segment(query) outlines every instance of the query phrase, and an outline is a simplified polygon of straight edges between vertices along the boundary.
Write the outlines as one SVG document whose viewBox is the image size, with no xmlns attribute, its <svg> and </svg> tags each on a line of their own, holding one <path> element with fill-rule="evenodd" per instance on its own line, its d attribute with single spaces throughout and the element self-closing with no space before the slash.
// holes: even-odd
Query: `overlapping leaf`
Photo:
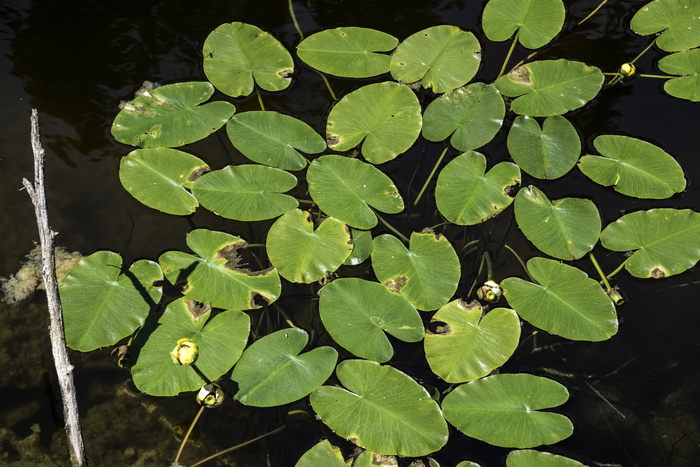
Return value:
<svg viewBox="0 0 700 467">
<path fill-rule="evenodd" d="M 674 75 L 681 75 L 680 77 L 666 80 L 664 83 L 664 90 L 671 96 L 689 100 L 693 102 L 700 102 L 700 49 L 694 49 L 676 53 L 663 57 L 658 63 L 658 68 L 667 73 Z"/>
<path fill-rule="evenodd" d="M 351 254 L 346 260 L 344 264 L 351 266 L 357 265 L 365 261 L 370 256 L 372 249 L 372 236 L 371 231 L 354 229 L 351 229 L 351 235 L 353 244 L 353 248 Z"/>
<path fill-rule="evenodd" d="M 562 28 L 565 16 L 565 9 L 562 0 L 490 0 L 484 8 L 482 25 L 484 32 L 489 40 L 498 42 L 508 40 L 517 30 L 518 36 L 518 41 L 527 48 L 534 49 L 542 47 L 554 38 Z"/>
<path fill-rule="evenodd" d="M 506 467 L 586 467 L 585 465 L 575 460 L 563 456 L 545 452 L 541 452 L 534 450 L 514 450 L 509 453 L 506 462 Z"/>
<path fill-rule="evenodd" d="M 331 467 L 347 467 L 348 464 L 345 462 L 341 451 L 338 447 L 331 445 L 327 438 L 319 442 L 310 449 L 304 453 L 295 465 L 295 467 L 316 467 L 320 466 Z"/>
<path fill-rule="evenodd" d="M 669 52 L 682 51 L 700 46 L 700 4 L 695 0 L 654 0 L 642 7 L 633 17 L 630 23 L 632 30 L 641 35 L 650 35 L 660 33 L 655 42 L 658 47 Z"/>
</svg>

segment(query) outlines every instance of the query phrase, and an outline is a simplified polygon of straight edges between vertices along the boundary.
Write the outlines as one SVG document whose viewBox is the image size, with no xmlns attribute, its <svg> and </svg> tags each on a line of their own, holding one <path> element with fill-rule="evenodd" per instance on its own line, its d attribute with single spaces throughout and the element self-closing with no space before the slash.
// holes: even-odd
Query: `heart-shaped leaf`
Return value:
<svg viewBox="0 0 700 467">
<path fill-rule="evenodd" d="M 694 0 L 655 0 L 648 3 L 635 14 L 631 20 L 630 26 L 635 33 L 642 35 L 650 35 L 662 32 L 655 40 L 655 44 L 663 50 L 671 52 L 686 50 L 700 46 L 700 3 Z"/>
<path fill-rule="evenodd" d="M 565 17 L 565 8 L 562 0 L 489 0 L 484 9 L 483 14 L 482 27 L 489 40 L 498 42 L 508 40 L 517 30 L 519 43 L 530 49 L 540 48 L 553 39 L 561 30 Z"/>
<path fill-rule="evenodd" d="M 681 75 L 680 77 L 667 80 L 664 83 L 664 90 L 673 97 L 689 100 L 693 102 L 700 102 L 700 49 L 694 49 L 676 53 L 663 57 L 658 63 L 658 68 L 667 73 L 674 75 Z"/>
<path fill-rule="evenodd" d="M 379 283 L 367 281 L 359 278 L 340 278 L 322 288 L 320 293 L 319 312 L 325 328 L 335 341 L 358 357 L 379 362 L 387 362 L 393 355 L 393 347 L 384 333 L 388 333 L 400 340 L 408 342 L 419 342 L 424 336 L 423 323 L 414 306 L 404 297 L 391 291 Z"/>
<path fill-rule="evenodd" d="M 490 311 L 482 318 L 483 309 L 477 301 L 468 304 L 460 300 L 455 300 L 442 307 L 432 318 L 431 322 L 435 328 L 435 332 L 426 334 L 424 345 L 426 357 L 433 372 L 449 383 L 456 383 L 474 380 L 485 376 L 505 363 L 515 350 L 518 344 L 520 335 L 520 321 L 515 311 L 504 308 L 497 308 Z"/>
<path fill-rule="evenodd" d="M 586 467 L 585 465 L 575 460 L 566 457 L 545 452 L 541 452 L 533 450 L 514 450 L 509 453 L 506 460 L 506 467 Z"/>
<path fill-rule="evenodd" d="M 347 467 L 341 451 L 338 447 L 331 445 L 327 439 L 324 439 L 305 452 L 295 465 L 295 467 L 316 467 L 320 466 L 333 467 Z"/>
<path fill-rule="evenodd" d="M 458 156 L 445 166 L 438 176 L 435 196 L 438 209 L 449 221 L 459 225 L 471 225 L 483 222 L 499 214 L 513 202 L 511 192 L 521 181 L 520 171 L 517 165 L 509 162 L 502 162 L 497 164 L 486 173 L 486 159 L 482 154 L 471 151 Z"/>
</svg>

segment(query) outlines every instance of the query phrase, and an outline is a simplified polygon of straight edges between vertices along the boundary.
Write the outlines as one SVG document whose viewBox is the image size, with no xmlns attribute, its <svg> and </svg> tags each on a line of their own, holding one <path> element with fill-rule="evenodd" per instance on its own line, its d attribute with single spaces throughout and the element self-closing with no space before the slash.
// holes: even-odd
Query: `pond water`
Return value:
<svg viewBox="0 0 700 467">
<path fill-rule="evenodd" d="M 118 177 L 119 159 L 131 149 L 113 141 L 109 129 L 120 100 L 128 99 L 145 79 L 163 84 L 186 80 L 203 80 L 199 54 L 205 36 L 222 22 L 243 21 L 269 31 L 291 50 L 299 41 L 285 1 L 209 1 L 205 6 L 180 0 L 103 2 L 92 0 L 67 2 L 4 0 L 0 6 L 0 198 L 3 208 L 0 250 L 0 277 L 15 273 L 38 239 L 31 203 L 21 188 L 22 177 L 32 178 L 32 160 L 29 142 L 29 112 L 37 107 L 47 156 L 47 191 L 51 219 L 60 246 L 87 254 L 103 248 L 119 251 L 127 263 L 139 258 L 154 258 L 167 249 L 186 250 L 184 239 L 191 226 L 187 220 L 144 208 L 121 187 Z M 611 340 L 596 344 L 571 342 L 541 334 L 523 344 L 503 370 L 548 376 L 566 385 L 572 396 L 559 410 L 574 420 L 574 436 L 547 449 L 592 465 L 695 466 L 700 452 L 700 319 L 695 301 L 700 295 L 699 277 L 692 270 L 661 282 L 641 281 L 625 276 L 618 280 L 629 302 L 620 309 L 620 332 Z M 690 182 L 685 193 L 672 199 L 648 202 L 632 199 L 592 185 L 577 170 L 548 185 L 550 198 L 585 196 L 594 198 L 606 224 L 624 212 L 651 207 L 699 208 L 700 193 L 695 182 L 700 172 L 696 136 L 700 121 L 699 105 L 669 97 L 662 91 L 663 80 L 642 78 L 603 91 L 591 104 L 569 116 L 583 137 L 584 151 L 593 151 L 592 139 L 602 133 L 641 137 L 662 147 L 680 162 Z M 19 305 L 0 304 L 0 462 L 4 465 L 67 465 L 58 394 L 48 341 L 45 297 L 40 293 Z M 72 353 L 87 454 L 94 465 L 167 465 L 177 452 L 176 430 L 186 427 L 197 411 L 191 394 L 162 399 L 141 395 L 132 387 L 128 373 L 115 367 L 107 349 L 86 354 Z M 300 26 L 305 33 L 346 25 L 374 27 L 402 39 L 419 30 L 436 24 L 452 24 L 477 33 L 484 48 L 479 78 L 493 80 L 511 43 L 491 43 L 477 31 L 484 2 L 469 0 L 305 0 L 293 2 Z M 562 57 L 584 61 L 610 73 L 644 49 L 650 41 L 628 30 L 629 19 L 644 1 L 612 1 L 578 29 L 572 26 L 596 7 L 598 0 L 567 2 L 567 33 L 537 55 L 541 59 Z M 250 410 L 236 403 L 204 413 L 195 442 L 188 445 L 182 462 L 190 463 L 275 428 L 285 420 L 287 409 Z M 300 413 L 287 419 L 290 429 L 210 463 L 214 465 L 292 466 L 303 452 L 330 431 L 311 417 L 305 401 L 291 406 Z M 322 132 L 324 115 L 330 104 L 322 80 L 304 68 L 293 86 L 281 95 L 263 95 L 268 108 L 295 115 Z M 416 193 L 443 147 L 426 141 L 385 167 L 404 195 Z M 447 467 L 468 458 L 485 466 L 504 465 L 506 450 L 494 448 L 454 432 L 447 447 L 434 458 Z M 425 201 L 393 221 L 405 232 L 437 224 L 434 206 Z M 203 212 L 192 217 L 194 225 L 227 230 L 256 242 L 262 231 Z M 232 149 L 218 142 L 194 144 L 187 149 L 218 168 L 228 163 Z M 296 290 L 284 290 L 290 295 L 285 303 L 301 321 L 311 313 L 308 301 L 294 299 Z M 497 161 L 507 158 L 501 136 L 480 151 Z M 659 51 L 651 50 L 637 64 L 645 73 L 655 73 Z M 399 352 L 394 363 L 401 369 L 411 368 L 416 355 L 408 348 Z M 514 228 L 509 231 L 505 242 L 537 254 Z M 497 260 L 497 277 L 520 273 L 517 265 Z M 336 92 L 342 94 L 358 84 L 340 79 L 330 79 Z M 238 111 L 257 109 L 257 99 L 236 101 Z M 616 267 L 617 258 L 601 257 L 606 271 Z M 512 63 L 526 57 L 529 51 L 516 49 Z M 505 234 L 503 225 L 483 226 Z"/>
</svg>

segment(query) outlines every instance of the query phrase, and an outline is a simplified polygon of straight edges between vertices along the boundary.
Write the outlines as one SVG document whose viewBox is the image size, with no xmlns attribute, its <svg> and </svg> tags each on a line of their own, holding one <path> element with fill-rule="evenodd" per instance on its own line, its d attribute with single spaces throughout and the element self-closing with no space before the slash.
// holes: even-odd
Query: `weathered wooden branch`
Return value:
<svg viewBox="0 0 700 467">
<path fill-rule="evenodd" d="M 72 375 L 72 367 L 69 360 L 65 341 L 61 307 L 55 270 L 54 243 L 54 237 L 56 233 L 51 230 L 49 223 L 44 184 L 44 160 L 45 152 L 40 140 L 38 117 L 36 109 L 32 109 L 31 120 L 31 140 L 34 159 L 34 185 L 24 178 L 23 183 L 34 205 L 42 251 L 42 273 L 47 296 L 50 319 L 50 336 L 53 357 L 61 392 L 71 465 L 83 467 L 87 465 L 82 436 L 75 388 Z"/>
</svg>

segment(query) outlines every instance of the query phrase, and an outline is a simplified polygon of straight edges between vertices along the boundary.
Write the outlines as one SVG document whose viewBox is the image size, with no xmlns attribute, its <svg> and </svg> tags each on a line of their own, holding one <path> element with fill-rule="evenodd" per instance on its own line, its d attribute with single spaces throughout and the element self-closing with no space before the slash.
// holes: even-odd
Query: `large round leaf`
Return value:
<svg viewBox="0 0 700 467">
<path fill-rule="evenodd" d="M 232 372 L 231 379 L 239 385 L 235 398 L 245 405 L 260 407 L 269 407 L 287 404 L 303 398 L 322 385 L 332 374 L 337 361 L 337 351 L 328 346 L 316 347 L 308 352 L 299 354 L 308 342 L 308 335 L 304 330 L 296 328 L 278 330 L 258 340 L 246 349 Z"/>
<path fill-rule="evenodd" d="M 511 108 L 515 113 L 535 117 L 543 117 L 563 114 L 581 107 L 596 96 L 600 90 L 604 79 L 602 72 L 598 68 L 579 62 L 561 59 L 537 61 L 522 65 L 496 80 L 495 85 L 501 93 L 509 97 L 515 98 L 511 104 Z"/>
<path fill-rule="evenodd" d="M 311 154 L 321 153 L 326 147 L 323 137 L 314 131 L 310 126 L 298 119 L 272 111 L 250 111 L 237 114 L 226 125 L 227 133 L 234 147 L 254 162 L 287 170 L 301 170 L 306 166 L 307 160 L 299 151 Z"/>
<path fill-rule="evenodd" d="M 541 452 L 534 450 L 514 450 L 509 453 L 506 460 L 506 467 L 586 467 L 585 465 L 573 459 L 558 455 L 546 452 Z"/>
<path fill-rule="evenodd" d="M 667 198 L 685 189 L 686 183 L 682 169 L 675 159 L 660 148 L 648 142 L 627 136 L 615 135 L 600 135 L 594 141 L 594 147 L 604 156 L 587 155 L 582 157 L 579 162 L 579 167 L 581 171 L 595 182 L 605 186 L 613 186 L 615 190 L 625 195 L 640 198 L 662 199 Z"/>
<path fill-rule="evenodd" d="M 524 448 L 556 443 L 570 436 L 573 431 L 573 425 L 567 417 L 557 413 L 545 412 L 541 410 L 559 406 L 567 401 L 569 394 L 564 386 L 550 379 L 527 374 L 498 374 L 461 385 L 445 397 L 442 403 L 445 418 L 461 431 L 467 435 L 497 446 Z"/>
<path fill-rule="evenodd" d="M 700 49 L 692 49 L 694 50 L 683 51 L 663 57 L 658 63 L 659 68 L 665 72 L 674 75 L 681 75 L 680 77 L 667 80 L 664 83 L 664 90 L 671 96 L 689 100 L 693 102 L 700 102 Z"/>
<path fill-rule="evenodd" d="M 159 262 L 168 280 L 173 284 L 186 283 L 182 293 L 193 299 L 219 308 L 252 309 L 261 307 L 256 302 L 256 297 L 261 296 L 267 303 L 273 303 L 279 296 L 282 289 L 277 269 L 271 268 L 260 271 L 252 271 L 239 264 L 240 260 L 238 249 L 245 248 L 247 244 L 243 239 L 226 233 L 200 229 L 189 232 L 186 241 L 189 246 L 199 257 L 177 251 L 169 251 L 160 256 Z"/>
<path fill-rule="evenodd" d="M 154 262 L 143 260 L 135 262 L 126 272 L 122 272 L 122 259 L 119 254 L 109 251 L 98 251 L 84 258 L 73 267 L 62 279 L 59 288 L 63 314 L 66 343 L 72 349 L 85 352 L 112 345 L 135 331 L 145 320 L 149 312 L 159 302 L 162 288 L 154 286 L 154 282 L 162 278 L 160 267 Z"/>
<path fill-rule="evenodd" d="M 434 310 L 446 304 L 454 294 L 460 279 L 460 264 L 456 253 L 447 238 L 431 231 L 412 232 L 408 250 L 397 237 L 386 234 L 376 237 L 373 241 L 372 266 L 378 280 L 391 290 L 405 296 L 418 310 Z"/>
<path fill-rule="evenodd" d="M 419 342 L 424 336 L 423 323 L 414 306 L 404 297 L 391 291 L 379 283 L 367 281 L 359 278 L 340 278 L 322 288 L 320 293 L 319 310 L 324 327 L 336 342 L 357 356 L 379 362 L 387 362 L 393 355 L 393 347 L 384 333 L 388 333 L 400 340 L 408 342 Z"/>
<path fill-rule="evenodd" d="M 525 320 L 546 331 L 572 340 L 593 341 L 600 341 L 608 339 L 617 332 L 618 324 L 615 308 L 612 302 L 597 282 L 578 269 L 549 259 L 534 257 L 528 261 L 527 266 L 530 274 L 536 283 L 529 282 L 515 277 L 505 278 L 500 284 L 511 307 Z"/>
<path fill-rule="evenodd" d="M 604 247 L 616 251 L 635 251 L 625 264 L 626 269 L 635 276 L 645 278 L 662 278 L 681 273 L 694 266 L 700 258 L 700 214 L 691 210 L 653 209 L 648 211 L 639 211 L 625 215 L 607 226 L 601 234 L 601 242 Z"/>
<path fill-rule="evenodd" d="M 215 89 L 209 82 L 184 82 L 159 87 L 143 93 L 125 105 L 114 120 L 111 130 L 112 134 L 117 141 L 142 147 L 175 147 L 199 141 L 222 127 L 235 112 L 235 108 L 231 103 L 220 101 L 200 105 L 211 97 Z"/>
<path fill-rule="evenodd" d="M 504 308 L 497 308 L 490 311 L 482 318 L 483 309 L 477 301 L 468 304 L 460 300 L 455 300 L 442 307 L 432 318 L 432 324 L 436 326 L 435 333 L 426 333 L 424 345 L 426 357 L 433 372 L 449 383 L 456 383 L 474 380 L 485 376 L 505 363 L 515 350 L 518 344 L 520 335 L 520 321 L 515 311 Z"/>
<path fill-rule="evenodd" d="M 544 193 L 533 185 L 519 191 L 516 197 L 514 205 L 515 216 L 519 227 L 528 239 L 541 251 L 551 256 L 565 260 L 574 260 L 580 258 L 590 251 L 597 242 L 601 231 L 601 222 L 598 210 L 591 200 L 576 198 L 565 198 L 551 202 Z"/>
<path fill-rule="evenodd" d="M 305 452 L 295 465 L 295 467 L 317 467 L 321 466 L 328 467 L 347 467 L 341 451 L 338 447 L 331 445 L 327 439 L 324 439 Z"/>
<path fill-rule="evenodd" d="M 357 27 L 342 27 L 318 32 L 306 38 L 298 45 L 297 50 L 300 59 L 318 70 L 332 75 L 353 78 L 361 78 L 374 76 L 388 72 L 391 59 L 389 55 L 381 52 L 388 52 L 394 49 L 399 42 L 396 38 L 386 33 L 372 29 Z"/>
<path fill-rule="evenodd" d="M 279 91 L 287 88 L 291 82 L 289 75 L 294 72 L 294 63 L 291 56 L 281 43 L 268 33 L 255 26 L 239 22 L 222 24 L 209 34 L 204 43 L 203 49 L 204 71 L 209 81 L 219 90 L 231 97 L 246 96 L 252 93 L 255 84 L 267 91 Z"/>
<path fill-rule="evenodd" d="M 310 213 L 295 209 L 286 213 L 273 224 L 268 232 L 266 244 L 270 260 L 283 277 L 293 282 L 309 283 L 320 280 L 343 264 L 352 251 L 352 241 L 346 225 L 334 218 L 325 218 L 315 230 Z"/>
<path fill-rule="evenodd" d="M 307 172 L 307 180 L 311 197 L 318 205 L 323 212 L 344 222 L 353 227 L 361 229 L 370 229 L 377 225 L 378 220 L 372 209 L 391 214 L 403 211 L 404 203 L 396 187 L 388 176 L 373 166 L 359 160 L 335 155 L 326 155 L 313 160 Z"/>
<path fill-rule="evenodd" d="M 450 144 L 455 148 L 461 151 L 468 151 L 483 146 L 492 140 L 501 127 L 505 113 L 505 106 L 503 99 L 494 86 L 481 83 L 474 83 L 447 93 L 431 102 L 425 110 L 422 133 L 423 137 L 431 141 L 442 141 L 451 135 Z"/>
<path fill-rule="evenodd" d="M 695 0 L 654 0 L 642 7 L 633 17 L 630 23 L 632 30 L 641 35 L 650 35 L 662 32 L 656 39 L 656 44 L 659 48 L 671 52 L 685 50 L 700 46 L 700 4 Z"/>
<path fill-rule="evenodd" d="M 155 328 L 144 327 L 134 341 L 135 347 L 141 345 L 136 363 L 132 369 L 133 380 L 138 389 L 148 394 L 156 396 L 172 396 L 182 392 L 197 390 L 209 382 L 214 381 L 230 369 L 240 356 L 247 342 L 250 328 L 250 318 L 239 310 L 230 310 L 219 313 L 210 319 L 210 310 L 199 316 L 197 306 L 190 300 L 183 297 L 171 303 L 159 318 Z M 190 339 L 198 348 L 198 357 L 194 365 L 179 365 L 173 362 L 170 353 L 182 338 Z"/>
<path fill-rule="evenodd" d="M 210 172 L 197 179 L 193 186 L 192 192 L 202 206 L 219 215 L 226 218 L 243 221 L 257 221 L 276 217 L 298 206 L 298 202 L 293 197 L 282 193 L 294 188 L 297 182 L 296 176 L 276 168 L 258 165 L 240 165 L 238 166 L 228 166 L 222 169 Z"/>
<path fill-rule="evenodd" d="M 565 16 L 565 9 L 562 0 L 490 0 L 484 8 L 482 25 L 484 32 L 489 40 L 498 42 L 508 40 L 517 30 L 518 34 L 518 41 L 527 48 L 534 49 L 542 47 L 554 38 L 560 31 L 563 25 Z"/>
<path fill-rule="evenodd" d="M 391 58 L 390 70 L 393 78 L 404 83 L 412 83 L 422 80 L 422 86 L 427 89 L 431 88 L 436 93 L 443 93 L 464 85 L 477 73 L 481 60 L 481 47 L 478 40 L 473 33 L 462 30 L 456 26 L 442 25 L 428 28 L 411 35 L 400 44 Z"/>
<path fill-rule="evenodd" d="M 541 127 L 535 118 L 517 116 L 508 134 L 507 143 L 508 151 L 513 159 L 523 171 L 537 178 L 544 179 L 556 179 L 568 173 L 576 164 L 581 152 L 581 145 L 579 137 L 573 125 L 565 118 L 561 116 L 553 116 L 546 119 Z"/>
<path fill-rule="evenodd" d="M 346 389 L 333 386 L 323 386 L 312 393 L 310 398 L 312 406 L 323 422 L 339 435 L 366 449 L 385 455 L 422 456 L 437 451 L 448 441 L 448 429 L 437 404 L 425 389 L 407 375 L 391 367 L 364 360 L 345 360 L 338 365 L 336 374 L 340 382 Z"/>
<path fill-rule="evenodd" d="M 122 184 L 132 196 L 147 206 L 173 215 L 187 215 L 193 213 L 199 204 L 196 199 L 186 188 L 191 188 L 194 181 L 203 172 L 209 169 L 208 165 L 200 159 L 188 153 L 168 148 L 150 148 L 148 149 L 137 149 L 121 159 L 119 175 Z"/>
<path fill-rule="evenodd" d="M 421 108 L 415 93 L 406 86 L 392 82 L 383 82 L 364 86 L 344 96 L 330 111 L 327 122 L 327 137 L 328 147 L 337 151 L 346 151 L 354 148 L 362 143 L 361 151 L 366 160 L 374 164 L 380 164 L 393 159 L 410 148 L 419 136 L 422 124 Z"/>
<path fill-rule="evenodd" d="M 435 196 L 438 209 L 449 221 L 459 225 L 471 225 L 483 222 L 499 214 L 513 202 L 512 191 L 521 181 L 520 171 L 517 165 L 509 162 L 500 162 L 486 172 L 486 159 L 482 154 L 471 151 L 458 156 L 445 166 L 438 176 Z"/>
</svg>

